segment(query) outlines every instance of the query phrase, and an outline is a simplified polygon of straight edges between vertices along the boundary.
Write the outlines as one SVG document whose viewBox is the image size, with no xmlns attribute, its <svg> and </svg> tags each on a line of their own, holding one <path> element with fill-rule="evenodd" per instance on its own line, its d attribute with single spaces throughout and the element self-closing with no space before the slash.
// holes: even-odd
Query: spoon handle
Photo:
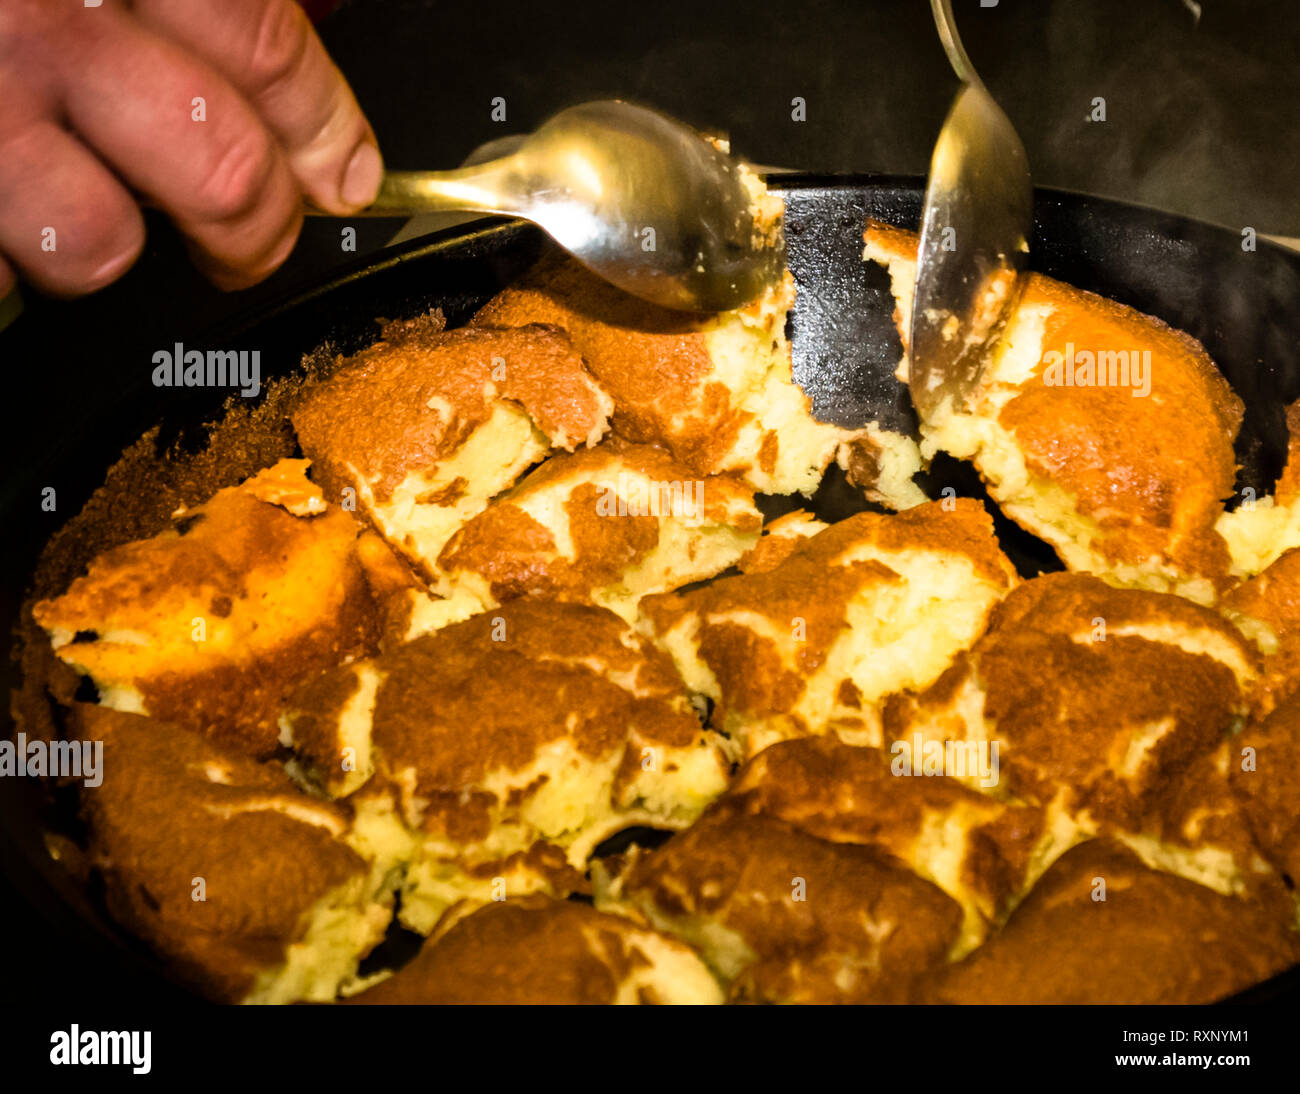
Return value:
<svg viewBox="0 0 1300 1094">
<path fill-rule="evenodd" d="M 447 171 L 385 171 L 376 200 L 368 206 L 345 217 L 395 217 L 442 211 L 515 212 L 515 203 L 511 201 L 512 183 L 517 175 L 511 156 L 486 163 Z M 308 201 L 304 205 L 304 212 L 314 216 L 340 216 L 317 207 Z"/>
<path fill-rule="evenodd" d="M 931 6 L 937 28 L 946 53 L 957 76 L 964 82 L 982 86 L 980 79 L 964 48 L 957 30 L 955 17 L 950 0 L 931 0 Z"/>
</svg>

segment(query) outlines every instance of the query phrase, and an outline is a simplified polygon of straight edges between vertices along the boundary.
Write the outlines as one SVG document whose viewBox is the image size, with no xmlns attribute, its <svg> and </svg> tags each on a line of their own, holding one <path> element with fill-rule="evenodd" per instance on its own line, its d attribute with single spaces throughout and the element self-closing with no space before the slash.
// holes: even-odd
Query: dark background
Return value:
<svg viewBox="0 0 1300 1094">
<path fill-rule="evenodd" d="M 633 98 L 730 137 L 737 152 L 757 163 L 809 171 L 921 174 L 956 84 L 933 30 L 926 0 L 791 3 L 667 0 L 626 9 L 611 3 L 437 2 L 433 0 L 352 0 L 325 19 L 320 31 L 372 121 L 390 167 L 452 167 L 484 141 L 531 128 L 564 105 L 600 96 Z M 1263 233 L 1300 237 L 1300 125 L 1300 5 L 1294 0 L 1201 0 L 1199 22 L 1185 0 L 1002 0 L 992 9 L 957 0 L 957 11 L 971 58 L 1022 134 L 1037 183 L 1108 195 Z M 147 253 L 120 283 L 84 301 L 48 301 L 28 292 L 24 314 L 0 335 L 0 363 L 4 378 L 0 461 L 13 468 L 43 452 L 47 438 L 30 423 L 72 400 L 92 409 L 125 369 L 149 370 L 151 353 L 226 317 L 318 280 L 357 257 L 339 249 L 339 222 L 309 220 L 298 248 L 281 272 L 257 289 L 227 295 L 210 288 L 191 268 L 167 223 L 151 218 Z M 44 920 L 0 882 L 0 921 L 14 940 L 0 998 L 55 998 L 78 958 L 58 946 L 60 923 Z M 359 254 L 380 249 L 400 229 L 400 222 L 357 220 Z M 490 121 L 493 96 L 507 99 L 507 122 Z M 1105 123 L 1085 120 L 1097 96 L 1106 99 Z M 807 121 L 791 121 L 791 98 L 807 100 Z M 8 503 L 8 483 L 0 476 L 0 502 Z"/>
</svg>

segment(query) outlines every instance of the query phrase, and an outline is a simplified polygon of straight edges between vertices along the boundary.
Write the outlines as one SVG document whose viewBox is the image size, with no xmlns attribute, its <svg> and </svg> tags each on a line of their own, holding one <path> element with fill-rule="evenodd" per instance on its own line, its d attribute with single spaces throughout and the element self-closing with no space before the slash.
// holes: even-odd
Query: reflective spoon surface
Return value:
<svg viewBox="0 0 1300 1094">
<path fill-rule="evenodd" d="M 714 312 L 743 306 L 779 280 L 784 270 L 784 247 L 779 233 L 755 219 L 754 195 L 747 186 L 741 165 L 695 130 L 657 112 L 620 101 L 589 102 L 562 111 L 520 142 L 511 155 L 451 171 L 386 172 L 377 201 L 357 215 L 390 216 L 454 210 L 507 214 L 534 222 L 591 271 L 627 291 L 658 305 L 687 311 Z"/>
<path fill-rule="evenodd" d="M 909 388 L 921 418 L 931 419 L 947 400 L 958 409 L 979 381 L 985 345 L 995 336 L 1014 300 L 1018 275 L 1026 264 L 1032 224 L 1032 185 L 1024 149 L 1011 123 L 979 79 L 958 37 L 950 0 L 931 0 L 935 21 L 952 66 L 964 84 L 949 111 L 933 153 L 924 206 L 909 341 Z"/>
</svg>

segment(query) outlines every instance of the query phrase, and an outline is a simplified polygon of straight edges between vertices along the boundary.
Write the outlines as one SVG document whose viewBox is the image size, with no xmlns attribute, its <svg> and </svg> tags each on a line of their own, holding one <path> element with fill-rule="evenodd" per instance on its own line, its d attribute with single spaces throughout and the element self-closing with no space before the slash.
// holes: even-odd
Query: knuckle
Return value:
<svg viewBox="0 0 1300 1094">
<path fill-rule="evenodd" d="M 275 150 L 272 138 L 259 126 L 251 124 L 244 127 L 224 146 L 214 153 L 212 167 L 207 173 L 196 197 L 200 213 L 206 218 L 221 220 L 235 219 L 252 211 L 256 206 L 274 166 Z"/>
<path fill-rule="evenodd" d="M 263 93 L 291 79 L 300 68 L 311 41 L 311 26 L 305 14 L 297 4 L 281 0 L 268 0 L 263 7 L 256 30 L 249 59 L 248 76 L 259 92 Z"/>
</svg>

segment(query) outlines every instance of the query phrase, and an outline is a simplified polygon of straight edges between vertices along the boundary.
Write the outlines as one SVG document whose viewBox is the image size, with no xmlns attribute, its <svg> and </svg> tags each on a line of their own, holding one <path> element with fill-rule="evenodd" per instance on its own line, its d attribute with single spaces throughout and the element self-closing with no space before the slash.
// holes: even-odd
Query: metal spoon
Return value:
<svg viewBox="0 0 1300 1094">
<path fill-rule="evenodd" d="M 706 312 L 729 310 L 747 303 L 782 276 L 785 252 L 780 234 L 756 222 L 753 195 L 744 184 L 739 163 L 692 129 L 653 110 L 614 100 L 585 103 L 560 112 L 531 134 L 509 156 L 452 171 L 387 172 L 376 202 L 360 213 L 367 216 L 411 215 L 433 211 L 464 210 L 508 214 L 535 222 L 591 271 L 632 294 L 669 308 Z"/>
<path fill-rule="evenodd" d="M 1025 267 L 1032 224 L 1032 186 L 1024 148 L 1010 122 L 979 79 L 958 37 L 950 0 L 930 0 L 939 33 L 956 74 L 964 83 L 948 114 L 933 152 L 924 208 L 909 340 L 909 385 L 913 401 L 923 419 L 933 418 L 947 400 L 959 409 L 979 381 L 986 346 L 1005 319 L 1014 300 L 1018 273 Z"/>
</svg>

